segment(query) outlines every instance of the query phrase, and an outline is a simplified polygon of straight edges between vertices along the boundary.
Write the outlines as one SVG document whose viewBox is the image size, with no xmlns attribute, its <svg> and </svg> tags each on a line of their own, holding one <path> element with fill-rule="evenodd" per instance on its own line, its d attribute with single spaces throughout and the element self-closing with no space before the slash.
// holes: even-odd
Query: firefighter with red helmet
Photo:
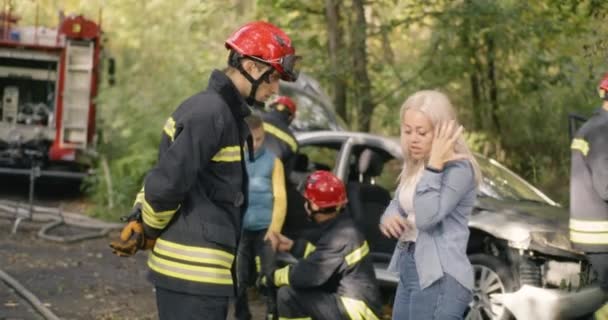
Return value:
<svg viewBox="0 0 608 320">
<path fill-rule="evenodd" d="M 598 86 L 600 96 L 603 100 L 603 105 L 583 125 L 576 134 L 571 145 L 572 154 L 571 167 L 570 204 L 570 238 L 574 247 L 584 252 L 593 269 L 598 273 L 600 286 L 608 296 L 608 74 L 606 74 Z"/>
<path fill-rule="evenodd" d="M 343 212 L 347 201 L 345 186 L 339 178 L 327 171 L 316 171 L 307 178 L 304 191 L 305 205 L 308 217 L 317 223 L 322 234 L 314 244 L 303 240 L 293 241 L 279 234 L 278 251 L 288 251 L 299 259 L 297 263 L 269 272 L 267 283 L 278 288 L 277 301 L 279 319 L 379 319 L 380 303 L 379 291 L 367 242 L 348 214 Z"/>
<path fill-rule="evenodd" d="M 151 249 L 147 263 L 150 269 L 149 277 L 156 288 L 157 306 L 160 319 L 226 319 L 229 299 L 235 292 L 235 257 L 243 213 L 246 208 L 248 184 L 245 166 L 244 145 L 247 141 L 249 152 L 253 150 L 249 131 L 244 120 L 250 113 L 249 105 L 261 104 L 278 91 L 279 80 L 295 81 L 297 77 L 296 63 L 298 59 L 289 37 L 278 27 L 266 22 L 252 22 L 241 27 L 226 40 L 225 47 L 229 49 L 228 68 L 224 71 L 212 71 L 207 89 L 185 100 L 167 120 L 163 128 L 158 161 L 145 177 L 144 187 L 136 199 L 135 211 L 119 239 L 111 244 L 115 254 L 128 257 L 140 250 Z"/>
<path fill-rule="evenodd" d="M 296 104 L 289 96 L 277 96 L 269 105 L 269 110 L 262 115 L 264 122 L 264 129 L 267 134 L 265 142 L 265 146 L 278 156 L 282 161 L 284 165 L 286 178 L 288 178 L 293 168 L 294 155 L 298 152 L 298 143 L 289 127 L 296 114 Z"/>
</svg>

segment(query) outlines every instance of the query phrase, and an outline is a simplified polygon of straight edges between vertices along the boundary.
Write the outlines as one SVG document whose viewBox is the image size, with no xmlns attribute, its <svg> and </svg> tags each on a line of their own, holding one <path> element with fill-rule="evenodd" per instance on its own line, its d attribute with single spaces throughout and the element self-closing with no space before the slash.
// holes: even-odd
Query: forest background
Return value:
<svg viewBox="0 0 608 320">
<path fill-rule="evenodd" d="M 126 213 L 142 183 L 145 173 L 155 164 L 162 126 L 167 117 L 182 100 L 204 88 L 211 70 L 225 67 L 227 53 L 223 42 L 238 26 L 255 19 L 270 21 L 284 29 L 292 38 L 299 54 L 303 55 L 302 70 L 316 78 L 333 99 L 336 111 L 346 122 L 350 129 L 394 136 L 399 134 L 398 111 L 405 98 L 419 89 L 435 88 L 446 92 L 452 99 L 467 130 L 467 138 L 475 150 L 500 161 L 564 205 L 568 205 L 569 150 L 568 113 L 590 116 L 601 103 L 596 90 L 598 81 L 608 69 L 608 1 L 602 0 L 431 0 L 425 1 L 403 0 L 179 0 L 13 0 L 14 11 L 22 17 L 21 25 L 57 26 L 59 12 L 83 14 L 95 20 L 102 18 L 106 52 L 116 60 L 115 84 L 110 86 L 105 76 L 98 99 L 98 111 L 100 135 L 98 175 L 86 181 L 85 188 L 95 206 L 91 213 L 113 219 Z"/>
</svg>

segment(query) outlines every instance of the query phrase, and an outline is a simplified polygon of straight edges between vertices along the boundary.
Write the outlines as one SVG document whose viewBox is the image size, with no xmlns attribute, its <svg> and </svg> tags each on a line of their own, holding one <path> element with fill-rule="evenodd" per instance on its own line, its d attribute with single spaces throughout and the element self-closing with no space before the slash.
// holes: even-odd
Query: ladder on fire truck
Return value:
<svg viewBox="0 0 608 320">
<path fill-rule="evenodd" d="M 61 93 L 63 98 L 63 107 L 60 134 L 60 146 L 78 149 L 85 149 L 87 146 L 87 136 L 89 120 L 89 116 L 93 66 L 94 42 L 82 42 L 73 40 L 67 42 L 64 71 L 65 81 L 63 92 Z"/>
</svg>

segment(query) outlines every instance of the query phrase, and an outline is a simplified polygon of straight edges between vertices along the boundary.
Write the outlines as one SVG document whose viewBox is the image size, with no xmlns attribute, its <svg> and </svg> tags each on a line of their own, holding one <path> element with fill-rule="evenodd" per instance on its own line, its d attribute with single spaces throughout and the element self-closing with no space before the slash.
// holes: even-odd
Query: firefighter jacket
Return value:
<svg viewBox="0 0 608 320">
<path fill-rule="evenodd" d="M 291 253 L 296 257 L 300 258 L 296 264 L 287 266 L 275 271 L 273 282 L 275 286 L 288 285 L 295 289 L 320 289 L 326 292 L 336 293 L 340 298 L 345 312 L 351 315 L 351 319 L 359 319 L 355 315 L 365 315 L 364 319 L 375 319 L 380 313 L 381 304 L 379 290 L 373 267 L 372 259 L 369 253 L 369 245 L 362 234 L 357 228 L 347 212 L 342 212 L 337 218 L 327 221 L 320 225 L 321 236 L 314 244 L 301 240 L 297 240 L 292 248 Z"/>
<path fill-rule="evenodd" d="M 593 115 L 578 131 L 571 145 L 572 154 L 571 165 L 570 208 L 570 238 L 575 248 L 587 252 L 608 252 L 608 111 L 602 108 Z"/>
<path fill-rule="evenodd" d="M 249 108 L 229 78 L 221 71 L 214 71 L 210 77 L 208 88 L 183 102 L 165 123 L 160 147 L 158 164 L 146 175 L 144 186 L 136 201 L 141 203 L 142 215 L 146 237 L 159 237 L 148 259 L 151 279 L 156 286 L 179 292 L 208 295 L 227 296 L 234 294 L 233 265 L 243 215 L 247 201 L 247 176 L 244 162 L 243 145 L 250 133 L 243 118 L 250 114 Z"/>
<path fill-rule="evenodd" d="M 264 123 L 264 129 L 266 133 L 264 145 L 271 151 L 279 157 L 283 163 L 285 168 L 285 175 L 288 179 L 293 167 L 294 156 L 297 152 L 299 148 L 298 143 L 289 127 L 286 114 L 279 111 L 274 110 L 263 114 L 262 116 Z"/>
</svg>

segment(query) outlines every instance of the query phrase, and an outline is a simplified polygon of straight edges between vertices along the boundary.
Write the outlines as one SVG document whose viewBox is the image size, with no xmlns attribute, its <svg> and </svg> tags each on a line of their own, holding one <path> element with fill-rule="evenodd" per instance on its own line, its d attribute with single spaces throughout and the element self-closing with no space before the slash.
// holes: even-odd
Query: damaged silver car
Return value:
<svg viewBox="0 0 608 320">
<path fill-rule="evenodd" d="M 586 286 L 593 281 L 589 266 L 581 253 L 571 247 L 568 237 L 568 211 L 562 207 L 522 178 L 492 159 L 477 155 L 483 176 L 477 203 L 469 223 L 471 234 L 468 247 L 468 253 L 475 270 L 474 299 L 467 313 L 466 319 L 511 319 L 513 315 L 506 306 L 512 307 L 513 296 L 504 295 L 515 292 L 523 287 L 559 289 L 563 292 L 573 291 Z M 309 172 L 320 169 L 331 170 L 346 182 L 349 199 L 349 210 L 369 241 L 376 268 L 376 274 L 389 300 L 394 293 L 398 279 L 397 275 L 389 273 L 386 269 L 396 241 L 383 237 L 378 228 L 379 219 L 392 197 L 401 168 L 402 157 L 398 140 L 370 134 L 336 131 L 299 132 L 296 136 L 301 146 L 292 178 L 296 183 L 303 180 Z M 305 220 L 303 200 L 297 191 L 288 192 L 288 215 L 284 232 L 291 236 L 304 236 L 315 227 Z"/>
</svg>

